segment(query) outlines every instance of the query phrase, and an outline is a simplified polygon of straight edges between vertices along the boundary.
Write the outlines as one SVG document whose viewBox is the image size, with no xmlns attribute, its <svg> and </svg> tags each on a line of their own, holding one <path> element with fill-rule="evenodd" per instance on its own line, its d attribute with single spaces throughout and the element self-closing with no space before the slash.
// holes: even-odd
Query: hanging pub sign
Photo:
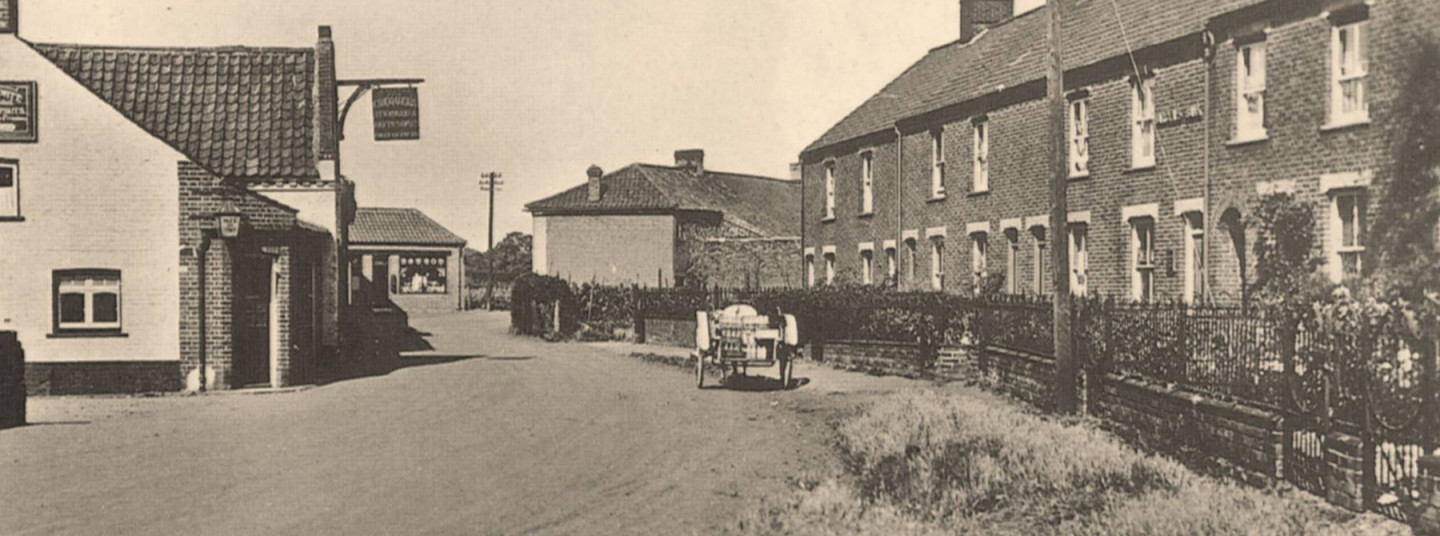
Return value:
<svg viewBox="0 0 1440 536">
<path fill-rule="evenodd" d="M 37 140 L 36 108 L 37 85 L 33 82 L 10 82 L 0 81 L 0 142 L 32 142 Z"/>
<path fill-rule="evenodd" d="M 374 140 L 379 141 L 420 140 L 418 93 L 417 88 L 377 88 L 373 90 L 372 101 Z"/>
</svg>

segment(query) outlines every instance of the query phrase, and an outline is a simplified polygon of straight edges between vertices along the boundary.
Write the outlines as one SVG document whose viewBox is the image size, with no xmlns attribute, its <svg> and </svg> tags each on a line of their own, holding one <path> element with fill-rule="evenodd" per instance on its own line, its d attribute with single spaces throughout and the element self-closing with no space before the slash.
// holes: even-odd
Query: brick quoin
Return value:
<svg viewBox="0 0 1440 536">
<path fill-rule="evenodd" d="M 1227 209 L 1244 221 L 1258 201 L 1257 183 L 1294 180 L 1296 196 L 1316 211 L 1317 253 L 1323 254 L 1332 194 L 1319 190 L 1322 174 L 1368 172 L 1374 177 L 1367 189 L 1367 229 L 1386 213 L 1381 204 L 1392 176 L 1394 149 L 1409 129 L 1408 118 L 1397 116 L 1391 106 L 1414 72 L 1415 53 L 1422 41 L 1440 42 L 1432 22 L 1440 19 L 1440 1 L 1392 0 L 1363 7 L 1367 36 L 1369 124 L 1334 130 L 1322 129 L 1329 117 L 1331 9 L 1356 9 L 1348 2 L 1301 3 L 1276 0 L 1213 20 L 1217 41 L 1213 63 L 1202 58 L 1199 32 L 1135 51 L 1142 67 L 1153 72 L 1156 115 L 1200 106 L 1204 116 L 1157 127 L 1156 167 L 1131 170 L 1131 62 L 1124 56 L 1068 69 L 1067 93 L 1082 89 L 1089 94 L 1090 176 L 1069 182 L 1069 210 L 1090 212 L 1088 293 L 1129 297 L 1131 225 L 1121 218 L 1124 206 L 1157 203 L 1155 298 L 1180 300 L 1184 287 L 1186 222 L 1175 214 L 1176 201 L 1205 197 L 1206 120 L 1209 124 L 1210 197 L 1205 213 L 1207 283 L 1213 301 L 1237 304 L 1243 296 L 1241 275 L 1253 272 L 1254 231 L 1245 230 L 1238 244 L 1220 220 Z M 1043 81 L 1014 86 L 972 101 L 956 102 L 920 117 L 901 118 L 896 128 L 813 149 L 802 155 L 804 248 L 815 248 L 817 281 L 823 278 L 822 247 L 835 246 L 837 283 L 861 282 L 859 243 L 875 241 L 877 262 L 885 257 L 880 244 L 893 239 L 899 246 L 901 289 L 929 289 L 930 250 L 925 229 L 945 227 L 945 291 L 966 292 L 972 287 L 969 222 L 989 222 L 988 274 L 1004 274 L 1008 249 L 1000 220 L 1044 216 L 1048 227 L 1049 179 L 1044 142 L 1048 125 Z M 1256 20 L 1267 25 L 1266 141 L 1234 145 L 1236 35 L 1245 34 Z M 989 193 L 971 192 L 973 119 L 983 115 L 988 119 L 990 142 Z M 944 131 L 946 199 L 930 200 L 931 130 Z M 1027 229 L 1020 229 L 1017 288 L 1029 292 L 1035 239 Z M 874 154 L 874 214 L 860 216 L 861 155 Z M 824 179 L 827 166 L 835 167 L 836 219 L 824 221 Z M 906 231 L 918 231 L 916 278 L 908 280 L 902 235 Z M 1048 247 L 1066 247 L 1065 236 L 1047 232 Z"/>
</svg>

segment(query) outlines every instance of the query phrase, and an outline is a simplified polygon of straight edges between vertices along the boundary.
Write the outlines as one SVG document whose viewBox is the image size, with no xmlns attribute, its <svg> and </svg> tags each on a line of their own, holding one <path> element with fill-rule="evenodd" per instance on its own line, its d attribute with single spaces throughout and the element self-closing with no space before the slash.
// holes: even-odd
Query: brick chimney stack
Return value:
<svg viewBox="0 0 1440 536">
<path fill-rule="evenodd" d="M 19 16 L 19 11 L 18 0 L 0 0 L 0 34 L 18 34 Z"/>
<path fill-rule="evenodd" d="M 675 160 L 675 167 L 679 168 L 688 169 L 693 175 L 700 176 L 704 174 L 704 162 L 705 154 L 704 150 L 698 149 L 692 149 L 688 150 L 678 150 L 674 152 Z"/>
<path fill-rule="evenodd" d="M 588 187 L 588 202 L 597 202 L 601 200 L 602 196 L 602 188 L 601 179 L 603 175 L 603 169 L 596 165 L 593 165 L 588 168 L 587 173 L 588 179 L 587 183 Z"/>
<path fill-rule="evenodd" d="M 336 125 L 338 121 L 338 90 L 336 82 L 335 55 L 335 48 L 332 38 L 330 26 L 320 26 L 318 30 L 318 41 L 315 47 L 315 67 L 316 71 L 315 82 L 315 155 L 317 160 L 335 160 L 338 149 L 338 134 Z"/>
<path fill-rule="evenodd" d="M 967 43 L 974 39 L 980 32 L 1012 18 L 1014 7 L 1014 0 L 960 0 L 960 42 Z"/>
</svg>

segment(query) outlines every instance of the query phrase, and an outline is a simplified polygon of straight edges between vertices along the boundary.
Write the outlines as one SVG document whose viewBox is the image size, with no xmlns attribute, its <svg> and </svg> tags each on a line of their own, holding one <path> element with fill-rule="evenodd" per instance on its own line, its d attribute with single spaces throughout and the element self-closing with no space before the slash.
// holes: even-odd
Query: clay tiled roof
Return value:
<svg viewBox="0 0 1440 536">
<path fill-rule="evenodd" d="M 317 178 L 314 144 L 314 50 L 307 48 L 130 48 L 81 45 L 33 44 L 34 48 L 137 125 L 212 172 L 227 178 Z"/>
<path fill-rule="evenodd" d="M 370 245 L 420 245 L 443 246 L 463 246 L 466 241 L 431 219 L 419 210 L 410 208 L 386 208 L 362 207 L 357 209 L 355 218 L 349 229 L 351 244 Z"/>
<path fill-rule="evenodd" d="M 720 213 L 727 222 L 762 236 L 799 236 L 800 183 L 758 176 L 709 171 L 698 177 L 686 168 L 642 164 L 634 164 L 602 177 L 602 196 L 599 202 L 588 201 L 588 186 L 583 184 L 547 198 L 527 204 L 526 209 L 535 214 L 580 214 L 673 213 L 679 211 L 706 211 Z"/>
<path fill-rule="evenodd" d="M 1043 81 L 1046 75 L 1047 30 L 1050 18 L 1045 6 L 989 29 L 967 44 L 954 42 L 934 49 L 807 147 L 805 153 L 874 133 L 891 130 L 896 122 L 975 99 L 1003 87 L 1011 88 L 1035 81 Z M 1064 62 L 1068 70 L 1127 54 L 1126 41 L 1119 30 L 1121 20 L 1134 51 L 1201 32 L 1210 18 L 1259 3 L 1263 0 L 1112 0 L 1065 0 L 1063 32 Z"/>
</svg>

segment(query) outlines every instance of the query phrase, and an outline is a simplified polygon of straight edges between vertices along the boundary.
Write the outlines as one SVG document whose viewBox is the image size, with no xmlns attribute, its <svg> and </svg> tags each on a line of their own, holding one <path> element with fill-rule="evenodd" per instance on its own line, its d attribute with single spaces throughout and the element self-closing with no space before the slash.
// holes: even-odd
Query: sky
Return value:
<svg viewBox="0 0 1440 536">
<path fill-rule="evenodd" d="M 496 198 L 495 241 L 511 231 L 531 232 L 531 220 L 522 205 L 580 184 L 592 163 L 610 172 L 635 162 L 670 165 L 675 149 L 704 148 L 709 169 L 785 178 L 802 149 L 930 50 L 958 38 L 958 0 L 910 0 L 892 3 L 862 0 L 314 0 L 21 0 L 21 37 L 37 42 L 162 46 L 314 46 L 317 25 L 333 26 L 339 78 L 421 77 L 421 141 L 372 142 L 369 97 L 357 101 L 348 118 L 342 150 L 345 175 L 355 181 L 360 206 L 417 207 L 470 242 L 472 248 L 485 250 L 487 198 L 477 185 L 481 172 L 501 172 L 504 183 Z M 1044 0 L 1018 0 L 1017 11 Z"/>
</svg>

